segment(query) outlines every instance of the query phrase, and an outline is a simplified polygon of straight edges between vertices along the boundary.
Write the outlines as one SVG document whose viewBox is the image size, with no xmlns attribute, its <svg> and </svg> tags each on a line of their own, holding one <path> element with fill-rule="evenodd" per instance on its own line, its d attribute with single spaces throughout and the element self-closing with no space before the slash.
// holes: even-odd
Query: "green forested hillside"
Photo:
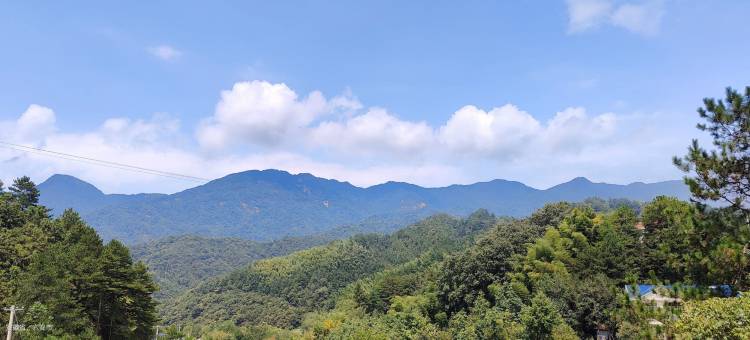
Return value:
<svg viewBox="0 0 750 340">
<path fill-rule="evenodd" d="M 396 221 L 386 222 L 381 217 L 358 224 L 339 227 L 325 233 L 301 237 L 291 237 L 269 242 L 261 242 L 232 238 L 212 238 L 190 235 L 171 237 L 133 246 L 131 250 L 135 259 L 142 261 L 149 267 L 160 289 L 154 296 L 164 301 L 207 279 L 227 273 L 242 267 L 255 260 L 284 255 L 295 251 L 309 248 L 352 235 L 368 233 L 366 231 L 388 233 L 396 229 L 392 224 Z M 627 205 L 638 211 L 641 203 L 624 199 L 612 199 L 588 198 L 583 203 L 598 211 L 606 210 L 622 205 Z"/>
<path fill-rule="evenodd" d="M 589 204 L 556 203 L 545 206 L 527 219 L 494 221 L 478 213 L 463 221 L 440 215 L 386 237 L 372 235 L 360 236 L 278 258 L 259 261 L 245 269 L 213 281 L 188 292 L 165 310 L 165 321 L 185 326 L 183 336 L 189 332 L 219 339 L 228 336 L 342 339 L 572 339 L 593 337 L 598 329 L 607 329 L 622 340 L 691 334 L 689 326 L 701 321 L 679 317 L 679 304 L 662 310 L 627 298 L 622 287 L 638 283 L 675 284 L 664 293 L 690 301 L 690 317 L 700 317 L 694 310 L 715 310 L 725 303 L 719 300 L 701 300 L 718 294 L 707 287 L 720 281 L 740 290 L 750 288 L 749 264 L 730 249 L 744 234 L 741 220 L 727 219 L 726 210 L 699 208 L 672 198 L 661 197 L 641 207 L 640 214 L 627 204 L 602 208 L 601 201 L 589 200 Z M 746 308 L 746 299 L 737 301 L 739 308 Z M 665 326 L 652 326 L 657 321 Z"/>
<path fill-rule="evenodd" d="M 261 242 L 232 238 L 210 238 L 191 235 L 170 237 L 134 246 L 130 248 L 134 258 L 145 263 L 153 274 L 154 278 L 160 289 L 155 296 L 161 300 L 168 299 L 206 279 L 223 274 L 244 266 L 255 260 L 283 255 L 329 242 L 331 239 L 325 235 L 316 235 L 304 238 L 287 238 L 270 242 Z"/>
<path fill-rule="evenodd" d="M 380 271 L 421 257 L 430 261 L 438 259 L 445 253 L 459 249 L 477 233 L 495 224 L 495 217 L 485 211 L 478 211 L 463 221 L 446 215 L 434 216 L 387 236 L 373 234 L 356 236 L 352 238 L 294 253 L 287 256 L 257 261 L 247 267 L 201 285 L 176 298 L 169 306 L 164 306 L 163 313 L 165 321 L 174 323 L 185 322 L 204 324 L 230 320 L 238 324 L 257 324 L 266 323 L 280 327 L 294 327 L 300 324 L 304 312 L 332 305 L 339 291 L 354 281 Z"/>
<path fill-rule="evenodd" d="M 396 219 L 390 219 L 384 216 L 368 218 L 356 224 L 340 226 L 322 233 L 300 237 L 287 237 L 273 241 L 263 242 L 234 238 L 214 238 L 191 235 L 175 236 L 135 245 L 131 247 L 134 259 L 142 261 L 148 266 L 160 288 L 154 295 L 159 300 L 164 301 L 203 281 L 232 271 L 245 266 L 254 260 L 285 255 L 295 251 L 305 249 L 358 234 L 369 233 L 389 233 L 399 228 L 399 221 L 418 221 L 417 215 L 406 214 Z"/>
<path fill-rule="evenodd" d="M 143 263 L 132 261 L 128 248 L 116 240 L 104 244 L 94 229 L 85 224 L 76 212 L 68 209 L 57 218 L 52 218 L 47 208 L 37 204 L 39 191 L 27 176 L 16 180 L 6 193 L 0 181 L 0 306 L 6 308 L 12 305 L 23 309 L 16 316 L 15 324 L 23 326 L 17 329 L 14 339 L 88 339 L 92 338 L 115 339 L 145 339 L 153 335 L 153 327 L 157 324 L 156 305 L 151 296 L 157 289 Z M 6 325 L 8 315 L 3 312 L 0 321 Z"/>
</svg>

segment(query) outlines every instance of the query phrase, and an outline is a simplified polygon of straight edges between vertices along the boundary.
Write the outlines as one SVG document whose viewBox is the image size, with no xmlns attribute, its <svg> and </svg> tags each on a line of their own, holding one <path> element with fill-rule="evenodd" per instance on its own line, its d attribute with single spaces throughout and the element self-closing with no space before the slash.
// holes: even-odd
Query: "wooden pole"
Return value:
<svg viewBox="0 0 750 340">
<path fill-rule="evenodd" d="M 16 311 L 24 310 L 22 308 L 18 308 L 17 309 L 15 305 L 13 305 L 9 308 L 8 308 L 3 309 L 10 312 L 9 321 L 7 328 L 7 333 L 6 340 L 12 340 L 13 335 L 13 331 L 14 321 Z"/>
</svg>

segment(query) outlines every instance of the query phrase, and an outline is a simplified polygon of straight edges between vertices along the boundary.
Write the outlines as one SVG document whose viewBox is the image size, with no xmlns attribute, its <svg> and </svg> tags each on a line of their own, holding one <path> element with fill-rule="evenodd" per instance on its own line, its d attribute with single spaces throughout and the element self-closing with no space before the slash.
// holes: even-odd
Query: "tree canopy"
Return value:
<svg viewBox="0 0 750 340">
<path fill-rule="evenodd" d="M 18 322 L 25 326 L 19 333 L 24 338 L 63 337 L 117 339 L 142 339 L 150 337 L 157 322 L 156 304 L 151 296 L 158 288 L 153 282 L 146 266 L 139 262 L 133 263 L 128 248 L 116 240 L 104 244 L 94 229 L 90 227 L 73 210 L 67 210 L 59 218 L 52 218 L 45 207 L 37 205 L 39 192 L 33 182 L 26 176 L 15 180 L 9 192 L 0 193 L 0 305 L 6 306 L 13 305 L 24 307 L 24 312 L 19 313 Z"/>
</svg>

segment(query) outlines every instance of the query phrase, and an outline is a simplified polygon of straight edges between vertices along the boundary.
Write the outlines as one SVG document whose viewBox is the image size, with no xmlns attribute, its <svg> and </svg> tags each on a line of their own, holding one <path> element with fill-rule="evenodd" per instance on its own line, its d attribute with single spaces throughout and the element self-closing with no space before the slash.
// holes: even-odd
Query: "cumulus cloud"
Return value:
<svg viewBox="0 0 750 340">
<path fill-rule="evenodd" d="M 42 105 L 31 104 L 15 121 L 3 122 L 0 126 L 4 132 L 8 135 L 7 138 L 15 142 L 26 143 L 33 143 L 37 141 L 42 137 L 47 135 L 55 131 L 55 112 L 51 109 Z"/>
<path fill-rule="evenodd" d="M 541 129 L 540 123 L 528 113 L 511 104 L 507 104 L 501 107 L 493 109 L 487 112 L 471 105 L 461 108 L 452 115 L 445 125 L 441 127 L 439 133 L 441 142 L 449 149 L 460 154 L 468 152 L 489 155 L 501 155 L 514 154 L 520 151 L 521 146 L 527 143 L 534 136 L 538 134 Z"/>
<path fill-rule="evenodd" d="M 484 111 L 473 106 L 467 106 L 454 113 L 445 125 L 440 128 L 439 136 L 441 143 L 457 155 L 472 155 L 489 156 L 499 160 L 511 160 L 531 155 L 540 156 L 547 156 L 562 152 L 575 153 L 595 142 L 598 146 L 615 132 L 616 116 L 612 113 L 607 113 L 590 118 L 584 109 L 579 107 L 569 108 L 557 113 L 546 123 L 541 122 L 531 115 L 510 104 L 488 111 Z"/>
<path fill-rule="evenodd" d="M 447 159 L 458 156 L 487 157 L 503 160 L 513 159 L 524 153 L 566 150 L 573 152 L 593 139 L 594 135 L 604 135 L 614 129 L 615 121 L 613 113 L 589 118 L 583 108 L 570 108 L 556 114 L 550 121 L 543 123 L 511 103 L 486 111 L 468 104 L 451 115 L 445 123 L 435 127 L 423 121 L 404 120 L 382 108 L 374 107 L 362 110 L 362 106 L 350 93 L 329 99 L 316 90 L 303 98 L 282 82 L 277 84 L 262 81 L 238 82 L 229 90 L 224 90 L 213 114 L 198 127 L 196 134 L 200 145 L 213 153 L 230 150 L 237 146 L 250 145 L 267 150 L 296 149 L 327 151 L 331 153 L 343 153 L 349 156 L 375 155 L 420 162 L 429 157 L 441 157 Z"/>
<path fill-rule="evenodd" d="M 267 146 L 279 145 L 292 133 L 306 126 L 320 116 L 341 109 L 358 108 L 358 102 L 352 98 L 344 97 L 335 98 L 329 101 L 318 91 L 313 91 L 306 98 L 301 98 L 284 83 L 274 84 L 263 81 L 237 82 L 230 90 L 222 91 L 221 99 L 217 105 L 213 116 L 204 122 L 197 132 L 198 140 L 203 147 L 214 150 L 223 148 L 232 143 L 245 142 Z"/>
<path fill-rule="evenodd" d="M 319 150 L 350 155 L 377 155 L 420 162 L 427 157 L 449 158 L 458 156 L 487 157 L 503 160 L 513 159 L 524 153 L 566 150 L 573 152 L 599 136 L 605 136 L 615 128 L 614 113 L 589 118 L 583 108 L 570 108 L 558 113 L 545 124 L 513 104 L 509 104 L 486 111 L 471 105 L 460 108 L 449 117 L 445 123 L 435 127 L 423 121 L 404 120 L 382 108 L 374 107 L 361 111 L 362 106 L 350 93 L 327 100 L 322 93 L 315 91 L 303 98 L 285 84 L 275 84 L 263 81 L 237 83 L 229 90 L 223 91 L 213 115 L 197 128 L 197 138 L 202 148 L 213 151 L 225 151 L 239 145 L 252 145 L 269 150 L 292 149 Z"/>
<path fill-rule="evenodd" d="M 326 121 L 311 129 L 311 140 L 316 144 L 335 148 L 339 150 L 357 153 L 403 155 L 413 155 L 422 153 L 433 145 L 433 130 L 426 122 L 412 122 L 401 120 L 381 108 L 373 108 L 363 114 L 358 115 L 344 121 Z"/>
<path fill-rule="evenodd" d="M 634 33 L 646 35 L 653 35 L 658 33 L 663 15 L 663 0 L 645 0 L 638 2 L 623 2 L 611 0 L 566 0 L 569 18 L 568 33 L 578 33 L 590 30 L 603 25 L 610 25 L 622 28 Z"/>
<path fill-rule="evenodd" d="M 178 59 L 182 56 L 183 52 L 174 47 L 169 45 L 159 45 L 157 46 L 149 47 L 147 50 L 149 53 L 158 58 L 165 61 L 173 61 Z"/>
<path fill-rule="evenodd" d="M 542 143 L 552 151 L 557 152 L 561 150 L 576 151 L 581 149 L 589 145 L 600 145 L 615 133 L 616 123 L 616 115 L 613 113 L 606 113 L 593 117 L 588 117 L 585 109 L 581 107 L 572 107 L 556 113 L 554 117 L 549 121 L 542 137 Z"/>
</svg>

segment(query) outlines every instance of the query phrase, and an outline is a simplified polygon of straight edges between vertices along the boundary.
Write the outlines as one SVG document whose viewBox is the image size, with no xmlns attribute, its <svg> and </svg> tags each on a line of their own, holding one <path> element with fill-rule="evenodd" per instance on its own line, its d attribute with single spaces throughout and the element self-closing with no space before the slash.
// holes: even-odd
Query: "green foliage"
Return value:
<svg viewBox="0 0 750 340">
<path fill-rule="evenodd" d="M 521 319 L 525 329 L 525 338 L 535 340 L 550 339 L 556 327 L 564 322 L 557 308 L 549 298 L 542 293 L 537 293 L 531 301 L 531 305 L 524 308 L 521 313 Z"/>
<path fill-rule="evenodd" d="M 231 320 L 240 325 L 251 325 L 264 322 L 281 327 L 299 326 L 303 314 L 314 309 L 332 308 L 336 298 L 347 286 L 360 279 L 388 269 L 393 269 L 402 264 L 421 259 L 411 264 L 413 268 L 401 267 L 398 277 L 386 275 L 377 277 L 358 292 L 356 299 L 371 311 L 379 310 L 384 313 L 388 308 L 390 298 L 396 294 L 407 293 L 418 277 L 408 277 L 409 274 L 427 267 L 442 254 L 460 249 L 470 242 L 475 233 L 494 223 L 495 217 L 482 211 L 464 221 L 444 215 L 437 215 L 387 236 L 370 234 L 356 236 L 347 240 L 335 241 L 327 245 L 304 250 L 285 256 L 256 261 L 247 267 L 201 285 L 180 296 L 163 309 L 165 321 L 183 323 L 187 322 L 208 323 L 226 320 Z M 257 319 L 257 313 L 275 316 L 266 321 Z M 242 299 L 253 298 L 250 304 Z"/>
<path fill-rule="evenodd" d="M 441 270 L 443 274 L 437 281 L 438 296 L 446 311 L 449 316 L 471 306 L 477 298 L 490 299 L 489 287 L 492 283 L 503 279 L 512 269 L 512 256 L 524 251 L 526 243 L 531 242 L 539 235 L 540 229 L 536 226 L 521 222 L 504 222 L 493 228 L 476 242 L 474 246 L 463 252 L 446 260 Z"/>
<path fill-rule="evenodd" d="M 35 205 L 38 203 L 40 193 L 35 184 L 31 180 L 28 176 L 25 176 L 15 179 L 13 185 L 9 189 L 12 195 L 18 202 L 23 209 L 25 209 Z"/>
<path fill-rule="evenodd" d="M 550 203 L 546 204 L 541 208 L 533 212 L 529 218 L 529 222 L 535 225 L 543 227 L 556 227 L 568 213 L 573 209 L 574 205 L 567 202 L 557 202 L 555 203 Z"/>
<path fill-rule="evenodd" d="M 451 319 L 449 326 L 454 339 L 517 339 L 523 336 L 524 331 L 524 327 L 514 319 L 512 313 L 495 308 L 491 308 L 489 302 L 479 297 L 468 315 L 465 310 L 458 313 Z"/>
<path fill-rule="evenodd" d="M 698 214 L 701 218 L 695 220 L 695 227 L 694 232 L 691 236 L 691 276 L 696 281 L 703 283 L 723 282 L 734 285 L 738 290 L 750 290 L 750 259 L 747 246 L 750 242 L 750 227 L 744 214 L 731 209 L 710 209 L 700 206 Z"/>
<path fill-rule="evenodd" d="M 673 198 L 659 197 L 644 207 L 642 217 L 645 228 L 643 236 L 643 242 L 645 249 L 648 253 L 644 258 L 648 260 L 644 265 L 644 272 L 653 272 L 661 279 L 673 282 L 677 281 L 686 275 L 689 270 L 688 258 L 690 246 L 690 237 L 693 233 L 693 220 L 695 213 L 694 208 L 689 204 Z"/>
<path fill-rule="evenodd" d="M 689 175 L 685 177 L 685 182 L 689 185 L 692 195 L 699 200 L 721 201 L 730 204 L 734 209 L 741 210 L 746 214 L 750 212 L 749 200 L 750 196 L 750 131 L 750 87 L 746 87 L 743 94 L 730 88 L 726 88 L 726 96 L 724 100 L 718 100 L 711 98 L 704 99 L 704 107 L 698 108 L 698 113 L 706 122 L 697 125 L 698 129 L 709 132 L 713 139 L 714 150 L 707 150 L 700 146 L 697 140 L 693 140 L 687 154 L 683 159 L 674 157 L 674 163 L 682 170 Z"/>
<path fill-rule="evenodd" d="M 642 206 L 641 202 L 628 199 L 624 198 L 613 198 L 605 199 L 598 197 L 591 197 L 583 201 L 580 205 L 587 206 L 594 210 L 595 212 L 600 213 L 605 213 L 624 208 L 624 209 L 633 211 L 637 214 L 639 213 Z"/>
<path fill-rule="evenodd" d="M 304 249 L 330 242 L 332 238 L 322 235 L 300 238 L 287 238 L 270 242 L 261 242 L 231 238 L 211 238 L 189 235 L 176 237 L 171 237 L 133 246 L 131 250 L 135 259 L 144 262 L 152 272 L 155 280 L 161 289 L 154 296 L 160 300 L 166 301 L 184 291 L 210 278 L 216 277 L 234 270 L 256 260 L 285 255 L 295 251 Z"/>
<path fill-rule="evenodd" d="M 674 325 L 675 337 L 689 339 L 750 339 L 750 297 L 744 296 L 739 298 L 728 299 L 724 298 L 713 298 L 701 301 L 691 301 L 686 303 L 679 318 Z"/>
<path fill-rule="evenodd" d="M 150 295 L 158 288 L 153 283 L 146 267 L 141 263 L 133 263 L 127 248 L 117 241 L 112 241 L 105 246 L 95 231 L 84 223 L 75 211 L 67 210 L 58 218 L 50 218 L 47 208 L 37 205 L 38 191 L 27 176 L 16 180 L 9 193 L 0 193 L 0 305 L 7 306 L 13 304 L 24 307 L 25 311 L 19 314 L 18 321 L 26 326 L 18 333 L 24 338 L 38 338 L 51 337 L 88 339 L 98 337 L 105 339 L 140 338 L 149 337 L 156 322 L 156 307 Z"/>
</svg>

